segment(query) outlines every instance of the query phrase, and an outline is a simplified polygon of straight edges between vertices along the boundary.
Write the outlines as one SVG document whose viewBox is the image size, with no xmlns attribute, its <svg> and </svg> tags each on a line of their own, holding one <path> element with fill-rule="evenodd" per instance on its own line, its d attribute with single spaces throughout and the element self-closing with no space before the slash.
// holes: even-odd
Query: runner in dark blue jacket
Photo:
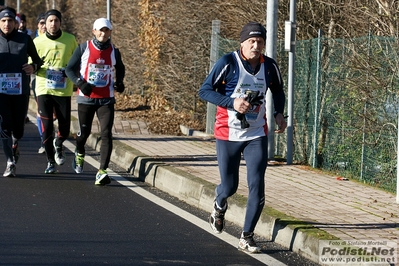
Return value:
<svg viewBox="0 0 399 266">
<path fill-rule="evenodd" d="M 239 50 L 226 55 L 218 60 L 200 89 L 199 96 L 203 99 L 216 105 L 217 109 L 214 131 L 216 142 L 217 157 L 221 181 L 215 191 L 215 200 L 209 220 L 212 229 L 217 233 L 221 233 L 224 229 L 224 217 L 228 207 L 227 201 L 229 197 L 236 193 L 239 181 L 239 169 L 242 156 L 245 160 L 247 169 L 248 195 L 247 207 L 243 229 L 239 242 L 239 249 L 253 253 L 259 252 L 260 250 L 253 238 L 255 228 L 265 203 L 265 184 L 264 180 L 268 156 L 267 151 L 268 141 L 267 137 L 268 129 L 267 125 L 265 96 L 268 89 L 272 91 L 276 122 L 279 127 L 278 132 L 283 132 L 287 125 L 283 115 L 285 100 L 285 95 L 283 89 L 283 84 L 278 66 L 274 60 L 262 54 L 266 39 L 266 30 L 260 23 L 250 22 L 243 27 L 240 36 L 241 46 Z"/>
</svg>

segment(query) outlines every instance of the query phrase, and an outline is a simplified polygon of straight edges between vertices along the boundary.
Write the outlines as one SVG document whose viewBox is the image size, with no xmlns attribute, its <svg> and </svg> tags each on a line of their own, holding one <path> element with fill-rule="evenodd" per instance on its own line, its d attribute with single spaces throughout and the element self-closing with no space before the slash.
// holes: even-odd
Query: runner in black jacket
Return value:
<svg viewBox="0 0 399 266">
<path fill-rule="evenodd" d="M 29 35 L 19 32 L 15 28 L 15 22 L 16 12 L 14 8 L 7 7 L 0 10 L 0 87 L 0 130 L 4 153 L 7 159 L 7 166 L 3 176 L 8 177 L 16 175 L 16 164 L 19 158 L 18 140 L 22 138 L 24 131 L 25 120 L 28 108 L 30 90 L 29 83 L 31 74 L 37 71 L 41 67 L 42 62 L 37 53 L 34 43 Z M 33 64 L 28 64 L 28 57 L 32 59 Z"/>
</svg>

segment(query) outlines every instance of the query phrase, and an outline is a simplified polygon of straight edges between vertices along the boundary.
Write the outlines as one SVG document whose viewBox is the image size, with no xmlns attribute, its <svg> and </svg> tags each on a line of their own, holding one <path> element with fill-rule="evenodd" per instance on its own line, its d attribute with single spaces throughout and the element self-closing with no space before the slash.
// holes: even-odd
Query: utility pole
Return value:
<svg viewBox="0 0 399 266">
<path fill-rule="evenodd" d="M 107 0 L 107 18 L 110 22 L 111 20 L 111 0 Z"/>
<path fill-rule="evenodd" d="M 277 30 L 278 14 L 278 0 L 267 0 L 267 10 L 266 27 L 267 31 L 266 46 L 266 56 L 276 59 Z M 275 141 L 275 130 L 274 107 L 272 93 L 267 89 L 266 98 L 266 104 L 268 127 L 268 159 L 274 159 Z"/>
<path fill-rule="evenodd" d="M 293 132 L 294 100 L 294 96 L 295 60 L 296 31 L 296 0 L 290 0 L 290 20 L 285 22 L 285 50 L 289 52 L 288 78 L 288 106 L 287 145 L 287 164 L 293 164 Z"/>
<path fill-rule="evenodd" d="M 399 205 L 399 167 L 398 169 L 399 165 L 399 135 L 398 133 L 397 148 L 397 177 L 396 184 L 397 182 L 396 193 L 396 203 L 398 203 Z M 399 127 L 399 112 L 398 114 L 398 129 Z"/>
</svg>

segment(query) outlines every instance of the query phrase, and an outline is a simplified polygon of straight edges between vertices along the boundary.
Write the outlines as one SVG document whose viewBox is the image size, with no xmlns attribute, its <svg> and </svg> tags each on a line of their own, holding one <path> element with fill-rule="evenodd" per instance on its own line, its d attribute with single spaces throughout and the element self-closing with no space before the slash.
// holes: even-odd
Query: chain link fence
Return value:
<svg viewBox="0 0 399 266">
<path fill-rule="evenodd" d="M 331 172 L 336 175 L 354 179 L 379 187 L 392 192 L 396 192 L 396 172 L 398 132 L 398 70 L 399 48 L 398 39 L 394 38 L 375 36 L 371 35 L 354 39 L 332 39 L 321 37 L 317 39 L 297 41 L 295 53 L 294 118 L 294 150 L 293 158 L 296 163 L 310 165 Z M 284 44 L 282 40 L 278 45 L 278 61 L 286 85 L 288 78 L 288 54 L 284 50 Z M 275 138 L 275 156 L 286 157 L 286 134 L 277 134 Z M 239 48 L 238 42 L 219 38 L 219 56 Z"/>
</svg>

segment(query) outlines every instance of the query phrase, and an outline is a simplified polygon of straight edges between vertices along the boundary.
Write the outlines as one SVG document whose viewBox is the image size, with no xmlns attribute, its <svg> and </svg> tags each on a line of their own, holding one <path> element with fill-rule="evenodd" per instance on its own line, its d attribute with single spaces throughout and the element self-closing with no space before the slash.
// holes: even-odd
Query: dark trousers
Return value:
<svg viewBox="0 0 399 266">
<path fill-rule="evenodd" d="M 3 145 L 3 150 L 8 162 L 13 162 L 12 153 L 12 137 L 16 140 L 23 138 L 25 124 L 25 120 L 27 113 L 29 101 L 29 95 L 9 95 L 0 93 L 0 133 Z"/>
<path fill-rule="evenodd" d="M 45 149 L 48 161 L 50 162 L 54 162 L 54 150 L 53 146 L 54 132 L 54 120 L 53 113 L 55 112 L 58 123 L 58 129 L 56 145 L 61 146 L 64 141 L 68 138 L 70 132 L 71 110 L 71 97 L 64 97 L 49 95 L 41 95 L 37 97 L 38 108 L 38 112 L 40 116 L 42 123 L 42 129 L 43 145 Z"/>
<path fill-rule="evenodd" d="M 247 171 L 247 180 L 249 191 L 245 218 L 243 232 L 253 232 L 263 209 L 265 202 L 265 174 L 267 166 L 267 151 L 268 143 L 267 136 L 248 141 L 232 141 L 216 140 L 216 146 L 217 156 L 221 180 L 221 182 L 216 189 L 216 202 L 221 208 L 225 205 L 227 198 L 233 195 L 237 191 L 239 182 L 239 168 L 242 154 L 246 163 Z"/>
<path fill-rule="evenodd" d="M 4 132 L 7 132 L 8 137 L 12 135 L 17 139 L 21 139 L 24 133 L 25 120 L 27 113 L 29 101 L 29 95 L 9 95 L 0 93 L 0 115 L 1 127 Z"/>
<path fill-rule="evenodd" d="M 112 129 L 114 121 L 114 104 L 102 105 L 98 105 L 78 104 L 78 114 L 80 130 L 77 136 L 76 142 L 77 146 L 77 152 L 81 154 L 85 154 L 85 146 L 87 139 L 91 133 L 92 124 L 95 114 L 97 115 L 100 125 L 101 136 L 100 159 L 100 169 L 106 170 L 108 168 L 112 151 L 113 146 L 112 141 Z"/>
</svg>

